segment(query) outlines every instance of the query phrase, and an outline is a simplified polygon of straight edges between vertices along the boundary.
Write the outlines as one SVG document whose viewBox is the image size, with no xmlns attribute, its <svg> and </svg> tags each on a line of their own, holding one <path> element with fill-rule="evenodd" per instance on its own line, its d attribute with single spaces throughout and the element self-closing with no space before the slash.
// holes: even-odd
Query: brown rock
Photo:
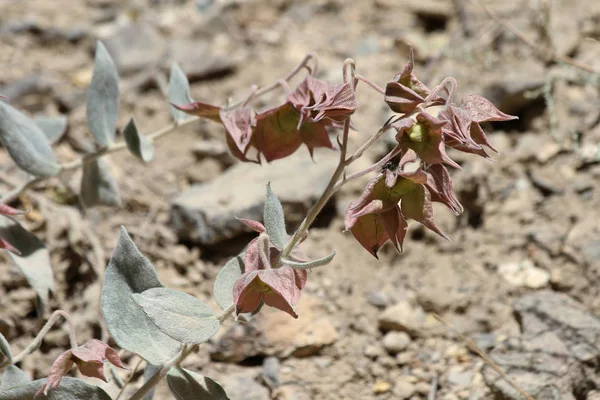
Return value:
<svg viewBox="0 0 600 400">
<path fill-rule="evenodd" d="M 211 354 L 212 359 L 221 361 L 238 362 L 253 356 L 276 356 L 282 358 L 290 356 L 299 357 L 307 357 L 317 354 L 323 347 L 333 344 L 338 338 L 338 333 L 330 321 L 329 316 L 321 310 L 321 304 L 317 298 L 306 295 L 300 300 L 297 309 L 299 319 L 294 319 L 279 310 L 268 307 L 264 307 L 257 316 L 253 318 L 251 322 L 245 325 L 237 325 L 225 333 L 217 342 Z"/>
</svg>

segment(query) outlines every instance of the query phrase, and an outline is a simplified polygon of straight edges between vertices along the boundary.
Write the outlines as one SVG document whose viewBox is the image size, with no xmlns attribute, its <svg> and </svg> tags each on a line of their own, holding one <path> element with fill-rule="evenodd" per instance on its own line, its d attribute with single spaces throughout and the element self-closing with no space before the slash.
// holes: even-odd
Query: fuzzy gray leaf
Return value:
<svg viewBox="0 0 600 400">
<path fill-rule="evenodd" d="M 167 381 L 170 389 L 178 400 L 230 400 L 222 387 L 212 379 L 208 378 L 189 370 L 178 367 L 172 369 L 167 376 Z"/>
<path fill-rule="evenodd" d="M 132 294 L 133 299 L 143 310 L 161 331 L 178 341 L 187 344 L 197 344 L 205 342 L 217 333 L 220 327 L 219 321 L 215 318 L 211 309 L 205 304 L 193 296 L 179 291 L 163 287 L 159 287 L 146 290 L 139 294 Z"/>
<path fill-rule="evenodd" d="M 56 117 L 36 116 L 34 119 L 35 124 L 38 126 L 45 135 L 50 145 L 57 143 L 62 137 L 66 131 L 68 120 L 66 116 L 63 115 Z"/>
<path fill-rule="evenodd" d="M 11 349 L 9 344 L 5 337 L 0 333 L 0 365 L 6 359 L 8 359 L 11 363 L 13 357 Z"/>
<path fill-rule="evenodd" d="M 305 262 L 300 262 L 287 259 L 282 259 L 281 261 L 283 265 L 289 266 L 295 269 L 299 269 L 304 270 L 322 266 L 329 264 L 333 259 L 336 254 L 335 250 L 329 255 L 325 257 L 318 259 Z"/>
<path fill-rule="evenodd" d="M 272 243 L 280 250 L 285 246 L 288 240 L 288 237 L 285 226 L 285 222 L 283 209 L 281 203 L 271 189 L 270 183 L 267 183 L 266 198 L 264 209 L 264 224 L 266 231 L 270 238 Z"/>
<path fill-rule="evenodd" d="M 140 253 L 124 228 L 122 228 L 118 243 L 107 268 L 103 285 L 101 301 L 102 314 L 112 336 L 120 347 L 137 354 L 153 365 L 161 365 L 173 357 L 180 350 L 180 343 L 163 333 L 134 301 L 132 297 L 133 293 L 141 293 L 146 290 L 163 286 L 160 282 L 150 261 Z"/>
<path fill-rule="evenodd" d="M 115 137 L 116 123 L 119 110 L 119 92 L 118 83 L 119 79 L 116 67 L 110 55 L 102 43 L 98 40 L 96 48 L 94 70 L 87 96 L 87 113 L 88 125 L 93 135 L 95 140 L 100 146 L 107 147 L 113 144 Z"/>
<path fill-rule="evenodd" d="M 14 246 L 20 253 L 20 256 L 8 251 L 9 256 L 26 277 L 28 282 L 37 294 L 41 307 L 44 308 L 48 301 L 49 292 L 54 290 L 54 282 L 49 253 L 41 240 L 21 226 L 18 222 L 11 218 L 0 215 L 0 237 L 6 240 Z"/>
<path fill-rule="evenodd" d="M 140 135 L 136 125 L 135 120 L 131 117 L 123 132 L 127 146 L 130 152 L 144 162 L 150 162 L 154 155 L 154 145 L 144 136 Z"/>
<path fill-rule="evenodd" d="M 96 386 L 90 385 L 78 379 L 67 377 L 63 377 L 58 387 L 50 390 L 47 396 L 38 397 L 39 399 L 50 400 L 111 400 L 110 396 L 103 390 Z M 37 392 L 47 380 L 41 379 L 33 382 L 4 391 L 0 392 L 0 400 L 32 400 Z"/>
<path fill-rule="evenodd" d="M 25 385 L 31 382 L 31 380 L 27 374 L 17 367 L 13 365 L 10 365 L 4 369 L 0 375 L 0 393 L 1 393 L 10 389 Z"/>
<path fill-rule="evenodd" d="M 171 69 L 168 90 L 168 99 L 171 104 L 184 105 L 191 103 L 193 101 L 190 96 L 189 82 L 185 74 L 177 63 L 173 62 Z M 177 109 L 171 105 L 170 107 L 170 111 L 173 117 L 177 121 L 182 121 L 188 118 L 190 116 L 184 112 Z"/>
<path fill-rule="evenodd" d="M 33 175 L 40 177 L 54 176 L 60 171 L 60 167 L 44 134 L 36 124 L 29 118 L 22 113 L 6 103 L 0 101 L 0 140 L 7 150 L 10 156 L 21 169 Z"/>
<path fill-rule="evenodd" d="M 85 163 L 83 167 L 83 173 L 81 182 L 80 195 L 83 206 L 87 208 L 91 207 L 104 205 L 117 207 L 121 205 L 121 200 L 117 183 L 111 173 L 109 164 L 102 157 L 98 159 Z"/>
<path fill-rule="evenodd" d="M 243 274 L 244 270 L 243 257 L 243 253 L 228 261 L 216 277 L 214 284 L 214 293 L 213 295 L 218 305 L 223 309 L 230 307 L 233 303 L 233 289 L 235 281 Z"/>
</svg>

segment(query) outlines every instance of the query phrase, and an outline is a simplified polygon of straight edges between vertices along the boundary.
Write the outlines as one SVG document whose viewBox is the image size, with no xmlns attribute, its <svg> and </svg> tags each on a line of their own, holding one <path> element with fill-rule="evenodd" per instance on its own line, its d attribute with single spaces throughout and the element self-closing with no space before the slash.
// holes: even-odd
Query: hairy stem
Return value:
<svg viewBox="0 0 600 400">
<path fill-rule="evenodd" d="M 114 400 L 119 400 L 120 398 L 123 394 L 126 388 L 131 381 L 136 372 L 143 361 L 144 361 L 141 357 L 140 359 L 128 376 L 127 379 L 121 388 L 118 394 Z"/>
<path fill-rule="evenodd" d="M 13 358 L 12 363 L 13 365 L 21 361 L 26 356 L 36 350 L 39 346 L 44 338 L 60 317 L 64 318 L 69 326 L 69 336 L 71 349 L 77 346 L 74 327 L 69 315 L 64 311 L 60 310 L 56 310 L 51 316 L 38 334 L 28 346 L 19 354 Z M 10 361 L 6 360 L 0 367 L 0 371 L 11 363 Z"/>
<path fill-rule="evenodd" d="M 401 148 L 396 147 L 389 153 L 383 158 L 375 164 L 367 168 L 347 176 L 337 182 L 334 187 L 334 191 L 338 190 L 345 184 L 351 181 L 367 174 L 374 171 L 381 169 L 385 164 L 391 160 L 401 152 Z"/>
<path fill-rule="evenodd" d="M 382 88 L 367 78 L 359 74 L 356 74 L 355 76 L 357 80 L 364 82 L 364 83 L 381 94 L 385 95 L 385 89 Z"/>
<path fill-rule="evenodd" d="M 185 360 L 187 357 L 198 349 L 200 345 L 191 345 L 187 346 L 183 346 L 180 352 L 170 360 L 159 370 L 132 395 L 128 400 L 142 400 L 144 396 L 154 388 L 169 372 L 174 367 L 179 366 L 181 362 Z M 218 315 L 216 317 L 221 323 L 229 317 L 235 311 L 235 307 L 233 304 L 224 310 Z"/>
</svg>

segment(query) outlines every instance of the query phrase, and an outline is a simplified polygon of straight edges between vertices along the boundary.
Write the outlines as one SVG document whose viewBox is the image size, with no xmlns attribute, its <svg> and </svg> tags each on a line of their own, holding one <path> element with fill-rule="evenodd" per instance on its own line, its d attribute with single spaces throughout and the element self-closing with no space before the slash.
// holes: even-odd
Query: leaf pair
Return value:
<svg viewBox="0 0 600 400">
<path fill-rule="evenodd" d="M 160 365 L 171 358 L 179 351 L 181 343 L 194 344 L 206 341 L 219 330 L 219 322 L 208 307 L 193 296 L 164 287 L 160 282 L 150 261 L 141 254 L 123 227 L 119 240 L 106 272 L 102 293 L 102 313 L 111 334 L 119 346 L 140 355 L 153 365 Z"/>
</svg>

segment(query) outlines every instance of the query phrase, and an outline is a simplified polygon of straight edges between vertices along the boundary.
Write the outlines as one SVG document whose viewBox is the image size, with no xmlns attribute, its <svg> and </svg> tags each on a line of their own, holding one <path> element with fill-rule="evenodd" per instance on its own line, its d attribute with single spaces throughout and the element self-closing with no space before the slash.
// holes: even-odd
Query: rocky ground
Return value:
<svg viewBox="0 0 600 400">
<path fill-rule="evenodd" d="M 91 78 L 94 41 L 102 38 L 116 61 L 122 80 L 121 127 L 133 114 L 144 133 L 166 126 L 170 118 L 163 93 L 171 60 L 178 61 L 191 79 L 193 97 L 217 104 L 244 96 L 251 84 L 266 85 L 283 76 L 309 51 L 319 52 L 321 77 L 340 82 L 342 60 L 353 56 L 359 72 L 383 86 L 406 63 L 408 44 L 414 45 L 419 78 L 432 86 L 448 75 L 459 81 L 459 97 L 472 92 L 488 97 L 504 112 L 519 115 L 519 121 L 490 126 L 492 142 L 500 152 L 495 163 L 451 153 L 464 169 L 453 172 L 454 185 L 466 210 L 458 219 L 443 208 L 435 208 L 437 222 L 453 241 L 446 242 L 412 223 L 403 255 L 386 245 L 377 261 L 341 230 L 343 208 L 361 192 L 364 181 L 346 186 L 325 210 L 307 241 L 310 256 L 321 256 L 335 249 L 339 252 L 331 266 L 313 271 L 299 306 L 299 320 L 267 308 L 249 324 L 230 323 L 214 341 L 186 361 L 185 365 L 222 383 L 232 399 L 518 399 L 518 395 L 464 343 L 461 333 L 490 355 L 507 374 L 537 399 L 600 399 L 600 185 L 600 76 L 548 58 L 493 21 L 475 2 L 438 0 L 316 0 L 312 1 L 110 0 L 0 0 L 0 92 L 30 114 L 67 115 L 69 131 L 55 151 L 64 162 L 80 156 L 92 143 L 85 119 L 85 90 Z M 142 251 L 152 260 L 163 283 L 209 301 L 213 281 L 221 265 L 251 237 L 232 222 L 234 216 L 255 217 L 261 206 L 263 183 L 270 180 L 283 201 L 293 229 L 326 182 L 337 157 L 334 152 L 318 152 L 313 164 L 303 148 L 295 156 L 263 167 L 238 164 L 225 152 L 222 127 L 203 121 L 161 140 L 154 162 L 146 166 L 124 152 L 110 157 L 121 188 L 122 208 L 79 209 L 77 198 L 80 171 L 41 184 L 17 206 L 32 207 L 25 224 L 49 245 L 57 287 L 50 305 L 72 314 L 80 340 L 102 336 L 98 301 L 102 274 L 123 224 Z M 600 71 L 600 1 L 583 0 L 483 2 L 538 46 L 553 49 L 558 57 L 570 56 Z M 33 291 L 5 256 L 0 264 L 0 330 L 16 351 L 25 347 L 40 326 Z M 358 146 L 386 119 L 390 112 L 378 94 L 362 86 L 351 146 Z M 53 360 L 69 345 L 66 329 L 53 328 L 38 352 L 26 358 L 20 366 L 36 379 L 46 375 Z M 0 155 L 1 174 L 13 180 L 25 180 L 3 151 Z M 363 167 L 386 151 L 383 143 L 361 160 Z M 166 386 L 158 387 L 155 398 L 170 399 Z M 138 364 L 137 356 L 122 354 L 130 368 Z M 141 384 L 143 371 L 140 367 L 132 386 Z M 434 312 L 446 319 L 454 329 L 433 318 Z M 462 3 L 465 13 L 462 19 L 453 4 Z"/>
</svg>

